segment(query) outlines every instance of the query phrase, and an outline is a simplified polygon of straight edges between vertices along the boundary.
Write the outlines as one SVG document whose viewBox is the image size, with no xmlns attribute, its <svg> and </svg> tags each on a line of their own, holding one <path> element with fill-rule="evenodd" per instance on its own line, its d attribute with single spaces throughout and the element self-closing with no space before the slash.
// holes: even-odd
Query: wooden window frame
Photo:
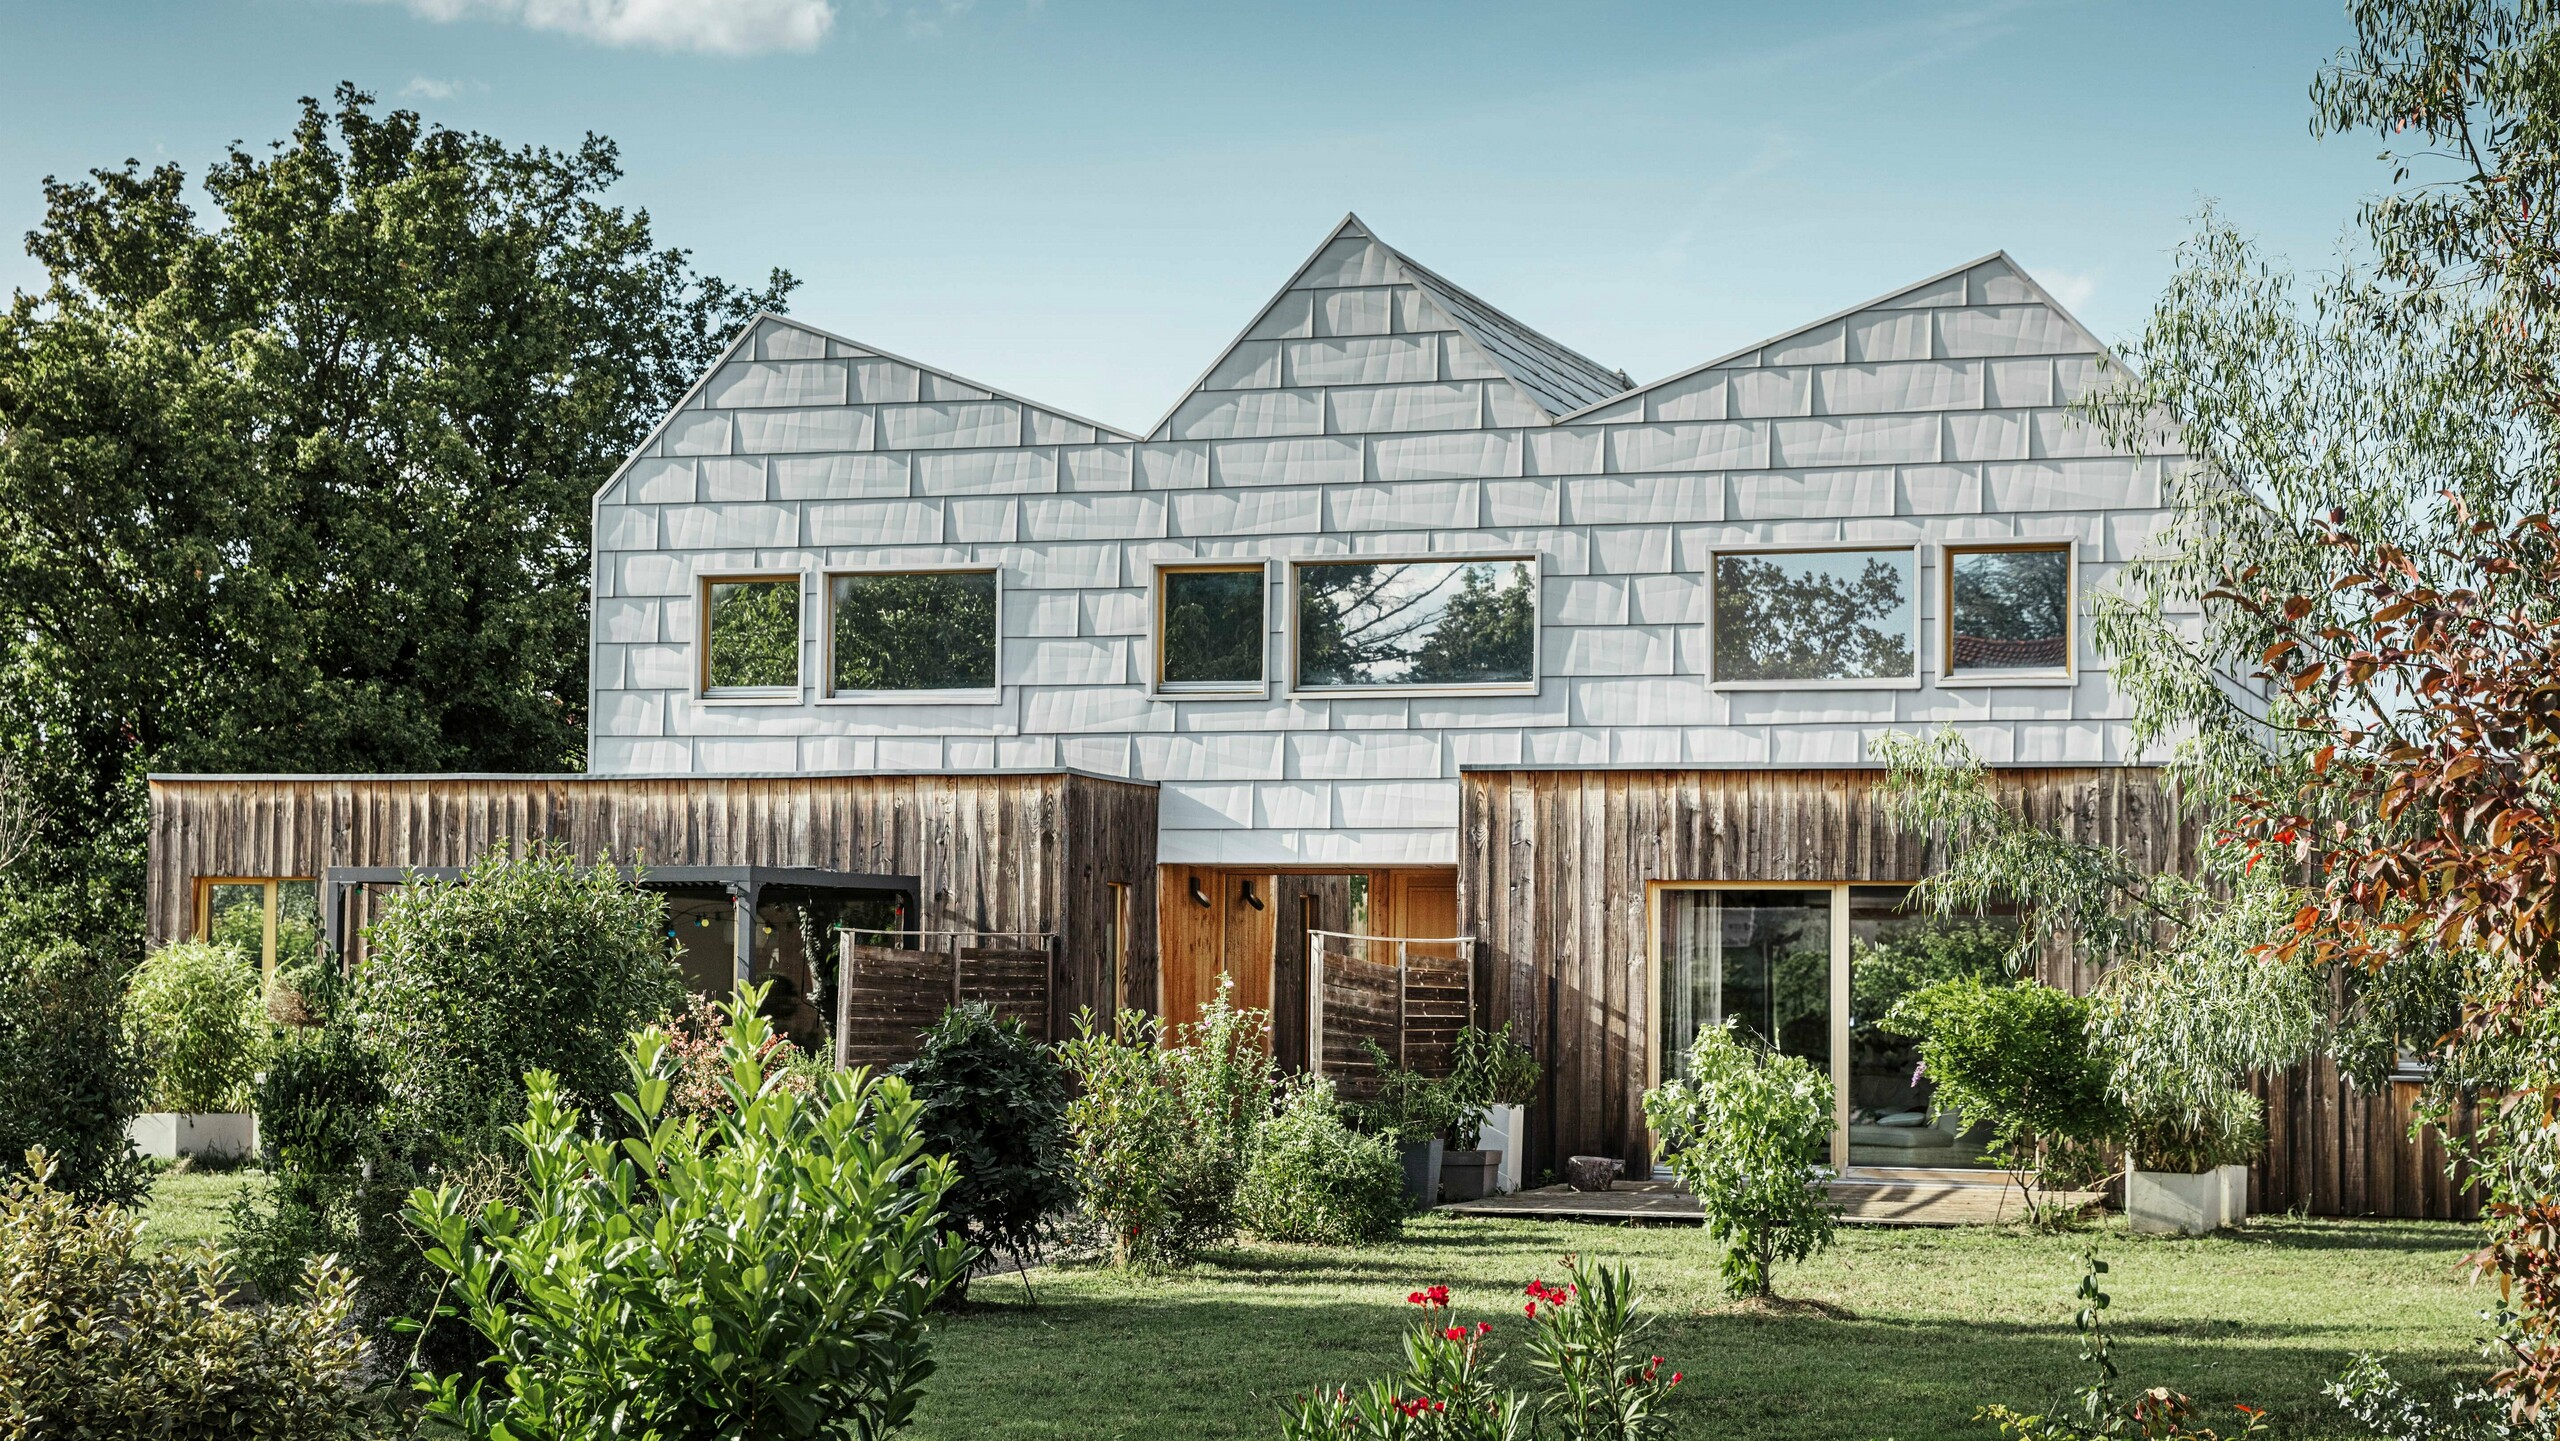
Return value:
<svg viewBox="0 0 2560 1441">
<path fill-rule="evenodd" d="M 1947 542 L 1939 545 L 1940 616 L 1937 684 L 1942 688 L 1991 687 L 2068 687 L 2078 682 L 2077 647 L 2081 635 L 2076 605 L 2080 587 L 2080 545 L 2069 537 L 2049 540 L 1994 540 Z M 2059 669 L 1957 673 L 1953 659 L 1955 598 L 1953 570 L 1956 558 L 1964 554 L 2060 552 L 2066 556 L 2065 594 L 2064 665 Z"/>
<path fill-rule="evenodd" d="M 808 605 L 807 572 L 797 569 L 783 570 L 706 572 L 695 577 L 694 671 L 694 698 L 701 703 L 720 705 L 797 705 L 806 693 L 806 667 Z M 710 680 L 711 642 L 711 592 L 716 584 L 794 584 L 797 640 L 794 651 L 794 681 L 790 686 L 714 687 Z"/>
<path fill-rule="evenodd" d="M 1490 553 L 1454 552 L 1441 553 L 1329 554 L 1288 558 L 1285 603 L 1287 608 L 1286 681 L 1288 694 L 1311 696 L 1403 696 L 1424 698 L 1466 696 L 1537 696 L 1543 677 L 1544 644 L 1543 567 L 1540 553 L 1506 551 Z M 1532 626 L 1531 674 L 1527 681 L 1459 684 L 1414 684 L 1390 683 L 1309 686 L 1300 683 L 1301 574 L 1307 567 L 1344 564 L 1385 565 L 1416 564 L 1467 565 L 1526 564 L 1531 592 Z"/>
<path fill-rule="evenodd" d="M 1924 684 L 1923 614 L 1924 548 L 1920 543 L 1874 544 L 1822 542 L 1801 544 L 1716 546 L 1707 553 L 1704 575 L 1707 590 L 1705 662 L 1710 689 L 1722 691 L 1881 690 L 1919 690 Z M 1716 646 L 1718 569 L 1721 559 L 1730 556 L 1808 554 L 1907 554 L 1912 560 L 1912 593 L 1910 598 L 1912 671 L 1908 677 L 1815 678 L 1770 680 L 1728 680 L 1717 675 Z"/>
<path fill-rule="evenodd" d="M 260 887 L 262 891 L 263 921 L 260 962 L 261 978 L 272 979 L 280 958 L 277 954 L 280 908 L 280 887 L 284 884 L 310 884 L 317 888 L 319 878 L 303 876 L 210 876 L 195 878 L 193 939 L 202 942 L 211 940 L 212 892 L 217 887 Z"/>
<path fill-rule="evenodd" d="M 1002 702 L 1004 686 L 1005 635 L 1004 608 L 1008 590 L 1004 567 L 990 562 L 828 567 L 819 573 L 819 612 L 822 635 L 819 704 L 843 706 L 932 705 L 994 705 Z M 903 690 L 839 691 L 835 689 L 835 580 L 846 577 L 984 573 L 994 578 L 993 632 L 993 685 L 988 687 Z"/>
<path fill-rule="evenodd" d="M 1175 699 L 1268 699 L 1272 691 L 1269 601 L 1270 600 L 1270 560 L 1164 562 L 1152 567 L 1149 608 L 1152 643 L 1148 674 L 1149 687 L 1152 694 Z M 1167 594 L 1166 578 L 1171 574 L 1241 573 L 1258 572 L 1261 581 L 1260 674 L 1253 682 L 1167 682 L 1163 674 L 1168 628 L 1166 620 Z"/>
</svg>

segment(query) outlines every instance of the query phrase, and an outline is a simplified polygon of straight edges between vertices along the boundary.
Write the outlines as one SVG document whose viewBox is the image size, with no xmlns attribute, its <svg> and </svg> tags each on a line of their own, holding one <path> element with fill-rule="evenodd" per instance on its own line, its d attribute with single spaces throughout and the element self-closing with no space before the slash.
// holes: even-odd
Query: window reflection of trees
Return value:
<svg viewBox="0 0 2560 1441">
<path fill-rule="evenodd" d="M 840 575 L 832 577 L 832 689 L 840 693 L 993 689 L 997 684 L 997 581 L 992 571 Z"/>
<path fill-rule="evenodd" d="M 1835 553 L 1718 556 L 1714 573 L 1715 679 L 1722 681 L 1837 680 L 1901 678 L 1915 675 L 1913 559 L 1908 551 L 1875 554 Z"/>
<path fill-rule="evenodd" d="M 1534 679 L 1536 622 L 1534 586 L 1527 563 L 1325 563 L 1303 564 L 1298 571 L 1298 684 L 1308 686 L 1524 684 Z"/>
<path fill-rule="evenodd" d="M 777 581 L 717 582 L 708 587 L 709 649 L 705 681 L 709 689 L 795 688 L 798 683 L 799 641 L 799 586 L 797 580 Z"/>
<path fill-rule="evenodd" d="M 1258 684 L 1263 677 L 1265 620 L 1262 571 L 1258 566 L 1248 570 L 1204 571 L 1166 571 L 1163 576 L 1162 660 L 1161 681 L 1168 685 Z"/>
<path fill-rule="evenodd" d="M 1951 664 L 1955 670 L 2062 669 L 2067 663 L 2067 629 L 2069 606 L 2069 554 L 2061 549 L 1958 552 L 1951 556 L 1950 581 L 1952 600 Z"/>
</svg>

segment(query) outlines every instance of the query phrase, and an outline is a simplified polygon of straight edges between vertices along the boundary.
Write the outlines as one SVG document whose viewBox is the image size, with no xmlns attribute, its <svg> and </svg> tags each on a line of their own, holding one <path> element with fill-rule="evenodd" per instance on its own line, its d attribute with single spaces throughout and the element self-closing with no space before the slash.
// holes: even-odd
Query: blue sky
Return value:
<svg viewBox="0 0 2560 1441">
<path fill-rule="evenodd" d="M 40 179 L 133 157 L 200 170 L 232 138 L 263 144 L 286 131 L 295 99 L 349 79 L 435 120 L 524 142 L 570 143 L 590 129 L 619 141 L 628 175 L 617 194 L 710 270 L 749 280 L 780 264 L 804 279 L 792 309 L 815 324 L 1125 428 L 1150 424 L 1347 209 L 1443 275 L 1604 363 L 1649 380 L 1997 248 L 2007 248 L 2111 341 L 2134 333 L 2204 199 L 2304 269 L 2330 265 L 2358 200 L 2385 180 L 2371 137 L 2310 138 L 2306 84 L 2349 32 L 2334 0 L 2240 5 L 2053 0 L 1868 3 L 1194 3 L 1085 0 L 139 0 L 51 5 L 0 2 L 0 286 L 40 278 L 13 239 L 40 219 Z"/>
</svg>

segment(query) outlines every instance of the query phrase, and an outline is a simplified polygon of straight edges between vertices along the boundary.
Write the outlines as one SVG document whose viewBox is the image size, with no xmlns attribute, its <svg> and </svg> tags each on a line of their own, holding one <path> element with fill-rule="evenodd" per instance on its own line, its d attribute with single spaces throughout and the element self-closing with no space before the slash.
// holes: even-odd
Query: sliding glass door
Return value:
<svg viewBox="0 0 2560 1441">
<path fill-rule="evenodd" d="M 1683 1077 L 1690 1044 L 1701 1027 L 1731 1022 L 1759 1043 L 1807 1061 L 1831 1079 L 1834 1097 L 1833 1165 L 1840 1169 L 1970 1169 L 1982 1167 L 1983 1127 L 1965 1116 L 1932 1114 L 1931 1089 L 1910 1039 L 1893 1033 L 1884 1021 L 1901 998 L 1927 984 L 1967 974 L 1997 979 L 2014 923 L 2006 916 L 1949 923 L 1908 909 L 1908 887 L 1831 884 L 1751 885 L 1662 883 L 1652 887 L 1653 963 L 1659 1022 L 1654 1039 L 1653 1080 Z"/>
</svg>

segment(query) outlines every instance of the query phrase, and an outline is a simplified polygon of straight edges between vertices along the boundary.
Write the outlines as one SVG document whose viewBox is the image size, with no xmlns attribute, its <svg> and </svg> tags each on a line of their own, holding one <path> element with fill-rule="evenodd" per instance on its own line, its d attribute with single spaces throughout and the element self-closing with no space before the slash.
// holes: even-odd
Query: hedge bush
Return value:
<svg viewBox="0 0 2560 1441">
<path fill-rule="evenodd" d="M 384 1062 L 386 1083 L 403 1118 L 432 1136 L 448 1155 L 499 1149 L 504 1130 L 524 1114 L 526 1073 L 551 1074 L 567 1105 L 598 1118 L 623 1080 L 622 1050 L 630 1033 L 665 1021 L 685 993 L 666 932 L 663 898 L 624 880 L 612 867 L 585 867 L 565 851 L 538 846 L 520 860 L 492 852 L 451 882 L 418 877 L 404 885 L 367 932 L 368 959 L 358 972 L 351 1013 L 358 1035 Z"/>
<path fill-rule="evenodd" d="M 0 942 L 0 1176 L 20 1171 L 29 1149 L 42 1147 L 54 1161 L 56 1183 L 83 1201 L 137 1202 L 147 1190 L 148 1172 L 130 1144 L 129 1125 L 141 1108 L 141 1071 L 125 1037 L 119 1014 L 124 978 L 122 965 L 113 956 L 66 941 L 43 946 Z"/>
<path fill-rule="evenodd" d="M 1822 1191 L 1833 1112 L 1830 1080 L 1804 1059 L 1756 1046 L 1728 1025 L 1702 1026 L 1687 1056 L 1687 1077 L 1666 1082 L 1644 1096 L 1645 1118 L 1668 1165 L 1700 1203 L 1710 1236 L 1725 1247 L 1719 1270 L 1732 1295 L 1768 1297 L 1776 1261 L 1802 1261 L 1828 1247 L 1834 1236 L 1834 1211 Z"/>
<path fill-rule="evenodd" d="M 1394 1143 L 1382 1136 L 1364 1135 L 1349 1127 L 1329 1080 L 1310 1078 L 1289 1088 L 1275 1117 L 1262 1127 L 1236 1206 L 1243 1227 L 1267 1239 L 1317 1244 L 1352 1245 L 1383 1239 L 1398 1232 L 1407 1213 L 1403 1173 Z"/>
<path fill-rule="evenodd" d="M 262 1307 L 229 1305 L 230 1278 L 218 1254 L 154 1251 L 140 1244 L 138 1218 L 118 1205 L 87 1206 L 45 1184 L 49 1167 L 0 1187 L 0 1357 L 0 1424 L 9 1436 L 200 1438 L 210 1441 L 312 1441 L 349 1436 L 362 1415 L 363 1343 L 350 1323 L 350 1280 L 344 1270 L 313 1264 L 303 1302 Z"/>
<path fill-rule="evenodd" d="M 803 1096 L 764 1064 L 771 1029 L 749 1000 L 733 1006 L 726 1041 L 731 1105 L 704 1118 L 668 1111 L 664 1031 L 641 1035 L 625 1057 L 629 1088 L 612 1099 L 637 1136 L 619 1143 L 594 1134 L 547 1073 L 528 1076 L 528 1113 L 514 1132 L 526 1161 L 522 1202 L 481 1205 L 452 1186 L 412 1193 L 410 1219 L 434 1240 L 429 1259 L 452 1279 L 451 1300 L 483 1341 L 490 1382 L 440 1375 L 425 1407 L 431 1424 L 476 1437 L 718 1437 L 746 1441 L 817 1436 L 884 1437 L 905 1425 L 931 1372 L 925 1312 L 968 1262 L 967 1244 L 941 1233 L 934 1213 L 953 1180 L 950 1161 L 926 1154 L 918 1102 L 901 1079 L 831 1071 L 819 1096 Z"/>
<path fill-rule="evenodd" d="M 257 964 L 232 947 L 186 941 L 149 953 L 127 982 L 122 1015 L 128 1042 L 147 1068 L 146 1098 L 150 1109 L 183 1113 L 234 1112 L 248 1108 L 250 1086 L 265 1055 L 267 1024 Z"/>
<path fill-rule="evenodd" d="M 976 1003 L 949 1009 L 926 1036 L 921 1054 L 895 1069 L 923 1108 L 921 1122 L 929 1150 L 951 1158 L 957 1175 L 942 1205 L 943 1226 L 986 1252 L 1001 1247 L 1022 1262 L 1046 1221 L 1072 1203 L 1075 1191 L 1067 1176 L 1066 1110 L 1068 1102 L 1066 1069 L 1054 1051 L 1032 1038 L 1018 1020 L 999 1019 L 987 1005 Z M 953 1289 L 965 1295 L 966 1276 Z"/>
</svg>

